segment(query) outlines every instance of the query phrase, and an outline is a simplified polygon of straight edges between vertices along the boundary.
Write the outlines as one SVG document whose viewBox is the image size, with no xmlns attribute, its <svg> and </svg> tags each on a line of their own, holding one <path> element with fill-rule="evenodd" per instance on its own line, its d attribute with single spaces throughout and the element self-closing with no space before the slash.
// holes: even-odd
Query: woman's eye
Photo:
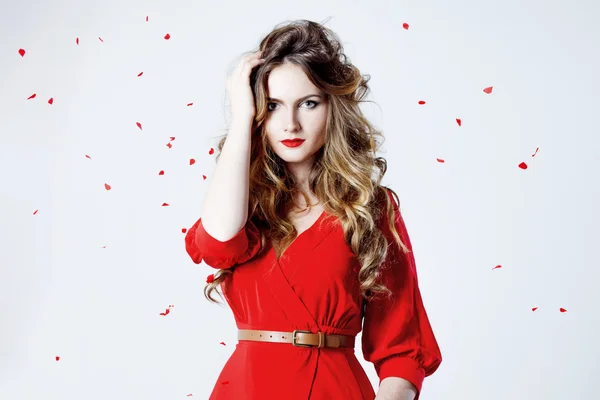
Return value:
<svg viewBox="0 0 600 400">
<path fill-rule="evenodd" d="M 303 104 L 312 103 L 313 105 L 307 108 L 310 109 L 314 109 L 320 103 L 312 100 L 308 100 L 301 104 Z M 275 110 L 269 107 L 272 105 L 278 105 L 278 103 L 268 103 L 267 106 L 267 110 L 269 111 L 273 111 Z"/>
</svg>

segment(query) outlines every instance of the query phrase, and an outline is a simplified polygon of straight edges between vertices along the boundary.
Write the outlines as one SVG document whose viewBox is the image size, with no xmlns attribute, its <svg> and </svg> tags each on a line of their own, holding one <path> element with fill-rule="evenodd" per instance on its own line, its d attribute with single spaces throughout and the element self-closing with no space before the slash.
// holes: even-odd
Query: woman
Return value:
<svg viewBox="0 0 600 400">
<path fill-rule="evenodd" d="M 246 56 L 226 83 L 232 106 L 232 123 L 227 137 L 222 139 L 200 219 L 186 232 L 186 250 L 195 263 L 204 262 L 217 270 L 205 289 L 206 299 L 215 302 L 210 293 L 220 287 L 235 316 L 239 342 L 219 377 L 209 399 L 267 399 L 355 400 L 418 399 L 424 377 L 432 374 L 441 363 L 441 355 L 421 300 L 411 246 L 394 191 L 379 185 L 387 168 L 385 159 L 375 157 L 381 135 L 362 115 L 359 105 L 368 90 L 367 79 L 345 59 L 338 36 L 318 23 L 301 20 L 277 28 L 262 40 L 259 52 Z M 380 380 L 377 397 L 354 352 L 355 336 L 362 331 L 362 349 L 365 360 L 373 363 Z"/>
</svg>

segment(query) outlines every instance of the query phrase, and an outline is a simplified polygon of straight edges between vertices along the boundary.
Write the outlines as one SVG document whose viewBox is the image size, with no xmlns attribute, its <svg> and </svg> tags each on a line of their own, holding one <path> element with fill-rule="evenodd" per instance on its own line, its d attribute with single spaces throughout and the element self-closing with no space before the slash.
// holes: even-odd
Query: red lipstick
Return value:
<svg viewBox="0 0 600 400">
<path fill-rule="evenodd" d="M 281 143 L 288 147 L 297 147 L 301 145 L 305 140 L 306 139 L 294 139 L 290 140 L 282 140 Z"/>
</svg>

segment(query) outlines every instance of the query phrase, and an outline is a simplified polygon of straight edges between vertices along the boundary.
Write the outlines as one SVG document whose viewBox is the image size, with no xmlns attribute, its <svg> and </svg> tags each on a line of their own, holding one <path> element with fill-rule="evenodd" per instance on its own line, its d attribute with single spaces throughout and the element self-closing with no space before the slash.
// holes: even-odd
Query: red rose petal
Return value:
<svg viewBox="0 0 600 400">
<path fill-rule="evenodd" d="M 86 158 L 90 159 L 92 158 L 88 155 L 85 155 Z"/>
<path fill-rule="evenodd" d="M 79 38 L 76 38 L 76 44 L 79 45 Z"/>
<path fill-rule="evenodd" d="M 227 345 L 223 342 L 218 343 L 224 346 L 225 346 Z"/>
<path fill-rule="evenodd" d="M 139 77 L 143 75 L 143 71 L 141 72 L 137 75 Z"/>
<path fill-rule="evenodd" d="M 37 214 L 39 210 L 35 210 L 33 214 L 34 215 L 36 215 Z"/>
<path fill-rule="evenodd" d="M 534 157 L 537 153 L 539 149 L 539 146 L 538 149 L 537 147 L 535 151 L 533 155 L 532 153 L 532 157 Z"/>
<path fill-rule="evenodd" d="M 164 170 L 160 170 L 162 171 L 159 171 L 159 176 L 165 175 L 164 174 Z"/>
<path fill-rule="evenodd" d="M 485 88 L 483 91 L 488 94 L 490 94 L 492 92 L 493 88 L 493 86 L 492 86 Z"/>
<path fill-rule="evenodd" d="M 97 38 L 102 42 L 104 42 L 102 38 L 100 37 Z"/>
<path fill-rule="evenodd" d="M 169 33 L 167 33 L 164 37 L 165 40 L 169 40 L 171 37 Z"/>
<path fill-rule="evenodd" d="M 166 146 L 170 149 L 171 147 L 172 149 L 172 144 L 169 142 L 169 144 L 168 142 Z"/>
<path fill-rule="evenodd" d="M 204 175 L 202 175 L 204 181 L 205 180 L 208 178 Z"/>
<path fill-rule="evenodd" d="M 170 313 L 170 309 L 168 307 L 165 311 L 165 312 L 159 314 L 159 315 L 164 316 L 168 315 Z"/>
<path fill-rule="evenodd" d="M 18 53 L 22 56 L 20 57 L 25 57 L 23 56 L 27 53 L 26 52 L 25 50 L 21 48 L 21 49 L 18 50 Z"/>
<path fill-rule="evenodd" d="M 168 206 L 170 205 L 167 203 L 163 203 L 162 205 L 163 207 Z"/>
<path fill-rule="evenodd" d="M 187 105 L 188 107 L 193 105 L 193 103 L 188 103 Z"/>
<path fill-rule="evenodd" d="M 174 141 L 176 138 L 177 137 L 170 137 L 170 141 Z"/>
<path fill-rule="evenodd" d="M 207 278 L 206 283 L 209 284 L 213 282 L 214 280 L 214 274 L 211 274 L 207 276 Z"/>
<path fill-rule="evenodd" d="M 460 125 L 461 127 L 462 122 L 461 119 L 457 118 L 456 121 L 459 127 Z"/>
<path fill-rule="evenodd" d="M 403 23 L 403 28 L 406 30 L 410 29 L 409 28 L 409 24 L 407 23 Z"/>
<path fill-rule="evenodd" d="M 60 359 L 60 356 L 56 356 L 55 359 L 57 361 L 61 360 Z"/>
<path fill-rule="evenodd" d="M 421 100 L 417 103 L 421 105 L 427 104 L 426 103 L 426 102 L 422 100 Z"/>
<path fill-rule="evenodd" d="M 438 158 L 435 159 L 440 163 L 445 163 L 445 160 Z"/>
<path fill-rule="evenodd" d="M 35 93 L 33 94 L 29 97 L 28 96 L 27 100 L 32 99 L 36 97 L 36 94 Z"/>
<path fill-rule="evenodd" d="M 503 267 L 500 265 L 498 265 L 493 268 L 491 269 L 493 270 L 498 269 Z"/>
<path fill-rule="evenodd" d="M 136 124 L 140 130 L 144 130 L 142 128 L 142 124 L 140 122 L 136 122 Z"/>
<path fill-rule="evenodd" d="M 182 233 L 186 234 L 185 233 L 187 232 L 187 228 L 182 228 Z"/>
<path fill-rule="evenodd" d="M 539 308 L 537 307 L 533 307 L 532 310 L 533 312 L 537 310 Z"/>
<path fill-rule="evenodd" d="M 146 16 L 146 22 L 148 22 L 148 16 Z"/>
<path fill-rule="evenodd" d="M 53 98 L 51 98 L 48 100 L 48 104 L 52 105 L 53 103 Z"/>
<path fill-rule="evenodd" d="M 194 165 L 195 163 L 195 159 L 191 158 L 189 161 L 189 165 Z"/>
<path fill-rule="evenodd" d="M 567 310 L 563 308 L 561 308 L 558 310 L 562 313 L 566 312 Z"/>
<path fill-rule="evenodd" d="M 209 153 L 209 155 L 213 155 L 214 153 L 214 149 L 212 148 L 210 148 Z"/>
<path fill-rule="evenodd" d="M 104 185 L 106 190 L 111 190 L 111 186 L 110 185 L 105 183 Z"/>
<path fill-rule="evenodd" d="M 526 163 L 525 162 L 521 162 L 519 165 L 519 169 L 520 168 L 524 170 L 526 170 L 528 167 Z"/>
</svg>

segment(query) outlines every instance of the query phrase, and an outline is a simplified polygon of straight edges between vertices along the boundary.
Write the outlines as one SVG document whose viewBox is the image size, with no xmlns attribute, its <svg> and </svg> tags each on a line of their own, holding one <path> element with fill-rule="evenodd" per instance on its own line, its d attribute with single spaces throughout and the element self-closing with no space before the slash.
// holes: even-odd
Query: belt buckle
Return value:
<svg viewBox="0 0 600 400">
<path fill-rule="evenodd" d="M 314 346 L 313 345 L 307 344 L 300 344 L 295 341 L 297 340 L 296 335 L 298 333 L 302 333 L 311 334 L 312 332 L 305 330 L 294 330 L 292 333 L 292 342 L 293 346 L 300 347 L 305 347 L 309 348 Z"/>
</svg>

